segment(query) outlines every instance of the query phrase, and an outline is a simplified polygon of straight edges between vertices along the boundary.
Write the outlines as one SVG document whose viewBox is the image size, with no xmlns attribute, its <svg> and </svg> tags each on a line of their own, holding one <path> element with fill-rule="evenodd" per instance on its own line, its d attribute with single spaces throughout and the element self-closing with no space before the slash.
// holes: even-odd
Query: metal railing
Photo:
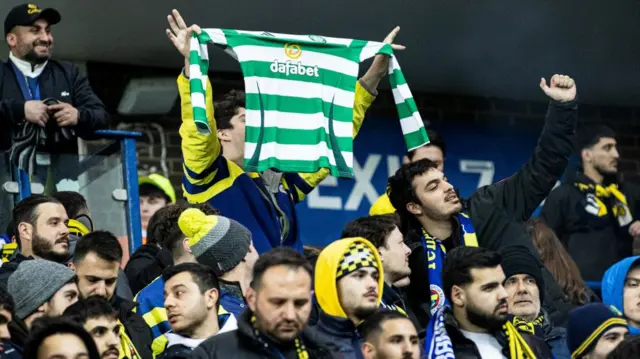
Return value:
<svg viewBox="0 0 640 359">
<path fill-rule="evenodd" d="M 57 190 L 74 190 L 82 194 L 86 198 L 91 210 L 95 228 L 109 230 L 124 241 L 128 247 L 124 251 L 131 253 L 142 244 L 141 220 L 139 202 L 136 141 L 142 134 L 138 132 L 105 130 L 96 131 L 96 138 L 84 143 L 89 150 L 86 155 L 48 153 L 40 154 L 41 161 L 37 161 L 36 172 L 30 177 L 26 172 L 11 166 L 7 153 L 0 153 L 0 180 L 2 184 L 2 193 L 0 193 L 0 213 L 11 213 L 14 204 L 34 193 L 49 194 Z M 0 233 L 4 231 L 11 217 L 3 214 L 0 218 Z M 62 177 L 66 180 L 58 182 Z"/>
</svg>

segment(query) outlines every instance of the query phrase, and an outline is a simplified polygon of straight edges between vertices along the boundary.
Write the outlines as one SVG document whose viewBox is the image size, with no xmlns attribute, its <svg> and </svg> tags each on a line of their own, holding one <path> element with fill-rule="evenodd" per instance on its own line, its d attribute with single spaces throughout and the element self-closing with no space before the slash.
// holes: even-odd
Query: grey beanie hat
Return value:
<svg viewBox="0 0 640 359">
<path fill-rule="evenodd" d="M 252 239 L 251 232 L 241 224 L 234 220 L 226 217 L 213 215 L 207 216 L 202 212 L 196 209 L 187 209 L 180 215 L 179 224 L 181 229 L 188 238 L 188 242 L 193 254 L 198 262 L 210 267 L 220 276 L 236 267 L 248 253 Z"/>
<path fill-rule="evenodd" d="M 41 259 L 26 260 L 20 264 L 15 272 L 11 274 L 8 280 L 7 290 L 12 296 L 16 305 L 15 310 L 16 316 L 22 320 L 37 310 L 37 308 L 48 301 L 54 294 L 75 277 L 75 272 L 69 268 L 59 263 Z"/>
</svg>

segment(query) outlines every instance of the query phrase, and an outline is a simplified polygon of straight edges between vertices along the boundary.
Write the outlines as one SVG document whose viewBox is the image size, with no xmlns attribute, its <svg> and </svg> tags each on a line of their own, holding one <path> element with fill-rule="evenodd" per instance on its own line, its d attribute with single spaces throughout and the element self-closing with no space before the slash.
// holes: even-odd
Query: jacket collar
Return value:
<svg viewBox="0 0 640 359">
<path fill-rule="evenodd" d="M 136 307 L 138 303 L 120 297 L 115 294 L 114 294 L 110 301 L 109 301 L 115 309 L 119 311 L 122 317 L 127 317 L 126 313 L 130 312 Z"/>
<path fill-rule="evenodd" d="M 321 309 L 319 311 L 319 317 L 318 321 L 317 326 L 321 331 L 336 337 L 347 338 L 351 338 L 357 334 L 357 328 L 350 319 L 346 318 L 342 318 L 334 316 L 327 314 Z"/>
<path fill-rule="evenodd" d="M 449 239 L 451 240 L 450 245 L 443 242 L 447 248 L 452 248 L 460 246 L 461 240 L 461 234 L 460 223 L 456 212 L 456 215 L 452 216 L 451 220 L 452 224 L 452 232 L 449 238 L 438 238 L 444 241 L 444 240 Z M 411 240 L 410 242 L 414 242 L 421 243 L 423 234 L 423 227 L 416 221 L 415 221 L 418 226 L 411 229 L 412 236 L 416 236 L 417 240 Z"/>
<path fill-rule="evenodd" d="M 550 336 L 554 335 L 554 331 L 555 327 L 554 325 L 549 318 L 549 317 L 545 309 L 541 309 L 541 313 L 539 314 L 543 316 L 542 330 L 544 334 L 545 338 L 547 338 Z"/>
<path fill-rule="evenodd" d="M 165 333 L 167 340 L 167 348 L 177 345 L 182 345 L 192 349 L 194 349 L 207 339 L 194 339 L 182 336 L 173 332 Z"/>
<path fill-rule="evenodd" d="M 383 288 L 383 293 L 382 297 L 381 306 L 394 310 L 396 309 L 393 307 L 399 307 L 403 310 L 405 310 L 404 303 L 401 296 L 399 294 L 398 290 L 393 286 L 385 282 Z"/>
<path fill-rule="evenodd" d="M 582 171 L 578 171 L 567 177 L 567 181 L 571 184 L 573 184 L 573 182 L 577 182 L 587 184 L 595 184 L 595 182 L 584 174 Z M 604 175 L 602 184 L 606 186 L 610 184 L 620 184 L 620 180 L 617 174 L 610 175 Z"/>
<path fill-rule="evenodd" d="M 244 300 L 244 298 L 240 284 L 237 282 L 226 281 L 219 278 L 219 282 L 221 291 L 223 291 L 236 297 Z"/>
<path fill-rule="evenodd" d="M 269 347 L 277 348 L 281 351 L 290 348 L 294 350 L 294 343 L 281 343 L 262 332 L 260 337 L 256 336 L 255 330 L 251 322 L 251 318 L 254 313 L 249 309 L 245 309 L 237 320 L 238 332 L 240 341 L 249 346 L 255 348 L 267 349 Z"/>
<path fill-rule="evenodd" d="M 194 349 L 198 346 L 208 338 L 200 339 L 195 339 L 186 337 L 173 332 L 172 330 L 165 334 L 167 341 L 167 348 L 176 345 L 182 345 L 192 349 Z M 236 317 L 231 314 L 224 314 L 222 315 L 218 315 L 218 320 L 220 325 L 220 329 L 215 335 L 221 334 L 232 331 L 238 329 Z"/>
<path fill-rule="evenodd" d="M 42 64 L 37 65 L 33 66 L 32 64 L 27 61 L 19 59 L 10 52 L 9 56 L 10 60 L 23 75 L 31 78 L 35 78 L 39 76 L 47 65 L 48 61 Z"/>
<path fill-rule="evenodd" d="M 472 350 L 479 355 L 477 347 L 473 341 L 464 336 L 456 320 L 453 315 L 453 313 L 450 309 L 446 309 L 444 314 L 445 316 L 445 326 L 454 348 L 466 348 L 462 350 Z M 509 357 L 509 351 L 507 339 L 502 331 L 495 331 L 491 333 L 501 346 L 506 357 Z"/>
</svg>

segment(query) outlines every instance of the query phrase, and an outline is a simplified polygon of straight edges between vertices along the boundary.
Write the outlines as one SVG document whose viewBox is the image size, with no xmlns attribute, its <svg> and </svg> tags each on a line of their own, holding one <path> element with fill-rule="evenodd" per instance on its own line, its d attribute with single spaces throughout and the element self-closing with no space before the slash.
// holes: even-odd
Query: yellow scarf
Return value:
<svg viewBox="0 0 640 359">
<path fill-rule="evenodd" d="M 605 187 L 599 184 L 593 184 L 575 183 L 575 186 L 582 192 L 588 195 L 587 199 L 595 200 L 595 206 L 597 211 L 589 212 L 600 217 L 604 217 L 608 215 L 608 206 L 601 200 L 612 198 L 613 196 L 614 202 L 612 209 L 613 215 L 619 222 L 620 226 L 624 226 L 632 222 L 632 218 L 626 197 L 618 188 L 618 184 L 611 184 Z"/>
<path fill-rule="evenodd" d="M 120 325 L 120 329 L 119 333 L 121 346 L 120 346 L 118 359 L 122 359 L 126 358 L 131 359 L 142 359 L 138 353 L 132 341 L 126 333 L 123 323 L 118 320 L 118 322 Z"/>
<path fill-rule="evenodd" d="M 512 322 L 508 321 L 502 326 L 504 331 L 508 342 L 510 356 L 509 354 L 509 359 L 533 359 L 537 358 L 529 346 L 513 324 Z"/>
</svg>

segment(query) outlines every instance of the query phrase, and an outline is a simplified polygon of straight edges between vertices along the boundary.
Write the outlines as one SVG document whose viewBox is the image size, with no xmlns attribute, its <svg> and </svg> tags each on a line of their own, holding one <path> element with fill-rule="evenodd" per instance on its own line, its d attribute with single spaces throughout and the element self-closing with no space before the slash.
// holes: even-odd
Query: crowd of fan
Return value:
<svg viewBox="0 0 640 359">
<path fill-rule="evenodd" d="M 633 256 L 633 241 L 640 236 L 640 192 L 618 176 L 616 136 L 607 126 L 578 127 L 576 84 L 570 76 L 557 75 L 538 84 L 550 100 L 542 134 L 530 160 L 515 175 L 461 198 L 443 172 L 447 149 L 442 138 L 429 129 L 430 143 L 406 154 L 402 167 L 389 179 L 386 194 L 373 204 L 369 216 L 326 226 L 344 226 L 342 236 L 323 248 L 303 246 L 295 207 L 329 174 L 325 168 L 316 173 L 243 172 L 245 107 L 243 92 L 234 90 L 214 104 L 209 82 L 206 103 L 212 134 L 200 134 L 194 125 L 189 87 L 189 39 L 200 27 L 187 25 L 175 9 L 168 17 L 167 38 L 185 58 L 185 67 L 178 80 L 182 112 L 181 134 L 184 165 L 184 200 L 178 200 L 170 182 L 158 174 L 139 179 L 144 243 L 125 264 L 121 242 L 111 233 L 100 230 L 100 218 L 93 218 L 83 195 L 67 191 L 28 196 L 14 206 L 0 269 L 0 351 L 5 358 L 49 359 L 296 358 L 516 358 L 640 358 L 640 257 Z M 54 73 L 75 71 L 49 59 L 53 42 L 50 28 L 61 19 L 57 11 L 26 4 L 15 7 L 4 22 L 11 57 L 3 69 L 17 76 L 2 76 L 22 97 L 3 92 L 1 119 L 28 144 L 39 139 L 32 126 L 44 127 L 52 117 L 60 128 L 71 127 L 81 134 L 102 127 L 106 113 L 99 99 L 73 91 L 73 104 L 49 105 L 40 100 L 39 80 L 50 82 Z M 389 57 L 380 54 L 355 86 L 354 137 L 388 68 Z M 31 154 L 12 137 L 12 154 L 20 168 L 30 171 Z M 568 171 L 568 157 L 578 153 L 581 168 Z M 583 279 L 602 282 L 599 291 L 588 288 Z M 397 27 L 383 41 L 393 43 L 398 32 Z M 546 198 L 540 218 L 532 218 L 534 212 Z"/>
</svg>

